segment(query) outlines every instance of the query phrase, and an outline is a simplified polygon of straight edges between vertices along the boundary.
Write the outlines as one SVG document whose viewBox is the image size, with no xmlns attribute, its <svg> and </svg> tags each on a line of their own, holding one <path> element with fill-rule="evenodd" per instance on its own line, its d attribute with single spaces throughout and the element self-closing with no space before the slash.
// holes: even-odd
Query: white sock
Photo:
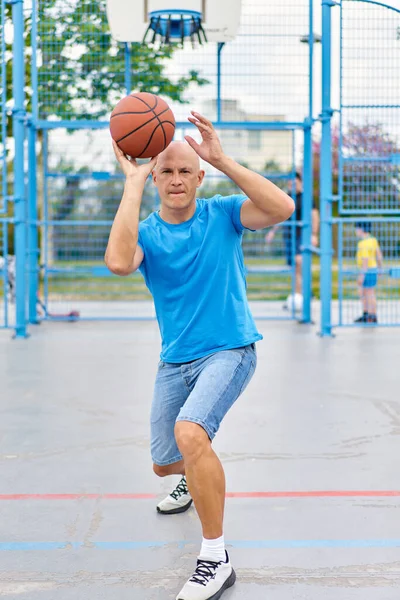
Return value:
<svg viewBox="0 0 400 600">
<path fill-rule="evenodd" d="M 226 559 L 225 549 L 224 534 L 220 537 L 215 539 L 205 539 L 203 536 L 202 543 L 200 554 L 200 558 L 209 559 L 215 561 L 225 561 Z"/>
</svg>

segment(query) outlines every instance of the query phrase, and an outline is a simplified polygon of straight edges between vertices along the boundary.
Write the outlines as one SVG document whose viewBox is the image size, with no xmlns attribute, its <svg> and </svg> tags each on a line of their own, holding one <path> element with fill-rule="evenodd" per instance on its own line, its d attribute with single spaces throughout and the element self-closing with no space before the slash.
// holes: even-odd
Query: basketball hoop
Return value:
<svg viewBox="0 0 400 600">
<path fill-rule="evenodd" d="M 149 13 L 149 23 L 143 39 L 143 43 L 154 43 L 159 42 L 162 44 L 169 44 L 176 42 L 184 43 L 185 39 L 190 39 L 193 44 L 207 42 L 207 37 L 202 25 L 202 13 L 197 11 L 173 9 L 168 10 L 159 10 Z"/>
<path fill-rule="evenodd" d="M 185 40 L 191 40 L 192 44 L 228 42 L 236 38 L 239 29 L 242 0 L 106 0 L 107 18 L 112 36 L 116 41 L 125 43 L 172 44 L 183 45 Z"/>
</svg>

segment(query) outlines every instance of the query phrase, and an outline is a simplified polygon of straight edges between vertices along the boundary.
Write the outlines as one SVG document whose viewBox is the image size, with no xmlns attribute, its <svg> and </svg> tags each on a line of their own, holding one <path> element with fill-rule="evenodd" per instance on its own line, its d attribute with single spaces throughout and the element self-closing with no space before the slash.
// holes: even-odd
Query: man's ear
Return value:
<svg viewBox="0 0 400 600">
<path fill-rule="evenodd" d="M 198 182 L 196 187 L 199 188 L 201 185 L 203 181 L 205 175 L 205 171 L 204 170 L 200 170 L 198 174 Z"/>
<path fill-rule="evenodd" d="M 153 178 L 153 183 L 156 184 L 156 182 L 157 178 L 155 169 L 151 172 L 152 180 Z"/>
</svg>

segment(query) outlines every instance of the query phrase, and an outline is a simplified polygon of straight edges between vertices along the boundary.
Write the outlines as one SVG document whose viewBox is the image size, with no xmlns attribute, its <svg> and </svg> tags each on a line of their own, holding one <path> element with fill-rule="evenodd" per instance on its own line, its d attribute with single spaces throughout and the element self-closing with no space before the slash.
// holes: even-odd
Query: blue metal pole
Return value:
<svg viewBox="0 0 400 600">
<path fill-rule="evenodd" d="M 217 48 L 217 122 L 221 122 L 222 108 L 221 89 L 222 91 L 222 77 L 221 56 L 222 50 L 224 46 L 224 42 L 219 42 Z"/>
<path fill-rule="evenodd" d="M 38 49 L 38 35 L 37 26 L 38 22 L 37 7 L 37 1 L 32 1 L 32 19 L 31 42 L 32 47 L 31 66 L 31 82 L 33 93 L 31 98 L 33 119 L 36 129 L 38 129 L 36 124 L 39 118 L 39 111 L 38 100 L 39 96 L 38 89 L 38 67 L 37 63 Z"/>
<path fill-rule="evenodd" d="M 24 179 L 24 145 L 25 131 L 24 82 L 25 78 L 24 61 L 24 33 L 23 0 L 14 0 L 12 7 L 12 13 L 14 29 L 13 50 L 13 93 L 14 97 L 13 120 L 13 130 L 15 154 L 14 159 L 14 198 L 15 208 L 14 212 L 15 220 L 14 232 L 15 242 L 16 270 L 16 311 L 15 338 L 27 338 L 26 319 L 26 287 L 25 283 L 26 251 L 26 207 Z"/>
<path fill-rule="evenodd" d="M 309 55 L 309 115 L 309 120 L 312 121 L 313 117 L 313 76 L 314 54 L 314 42 L 315 42 L 313 29 L 314 25 L 313 10 L 313 0 L 309 0 L 309 33 L 308 37 Z"/>
<path fill-rule="evenodd" d="M 343 223 L 341 220 L 338 225 L 338 249 L 339 247 L 338 256 L 338 291 L 339 313 L 339 320 L 338 322 L 341 327 L 343 324 Z"/>
<path fill-rule="evenodd" d="M 40 251 L 38 245 L 38 227 L 37 222 L 38 218 L 37 203 L 37 174 L 36 140 L 37 134 L 33 121 L 30 121 L 28 129 L 28 224 L 28 260 L 29 282 L 29 294 L 28 311 L 29 323 L 36 324 L 39 322 L 37 316 L 38 281 L 39 271 L 39 257 Z"/>
<path fill-rule="evenodd" d="M 302 246 L 305 249 L 302 254 L 302 284 L 303 308 L 302 323 L 311 323 L 311 307 L 312 285 L 312 255 L 311 248 L 312 226 L 312 206 L 313 184 L 312 149 L 312 133 L 311 126 L 309 123 L 304 130 L 304 153 L 303 176 L 303 188 L 302 211 L 301 219 L 303 223 L 302 230 Z"/>
<path fill-rule="evenodd" d="M 4 307 L 4 327 L 8 328 L 9 323 L 8 314 L 8 260 L 8 221 L 4 221 L 2 225 L 2 234 L 3 240 L 2 251 L 3 257 L 7 259 L 3 273 L 3 285 Z"/>
<path fill-rule="evenodd" d="M 1 9 L 1 17 L 0 26 L 3 33 L 0 37 L 1 38 L 0 47 L 0 55 L 2 63 L 0 67 L 1 76 L 0 89 L 0 101 L 1 105 L 0 109 L 1 113 L 0 120 L 0 142 L 2 146 L 2 152 L 0 158 L 0 177 L 1 183 L 0 214 L 7 214 L 8 210 L 7 168 L 6 157 L 6 139 L 7 135 L 6 102 L 7 91 L 6 78 L 6 64 L 5 60 L 6 52 L 6 47 L 4 30 L 5 20 L 5 4 L 4 0 L 1 0 L 0 11 Z"/>
<path fill-rule="evenodd" d="M 287 228 L 287 235 L 289 235 L 290 245 L 291 267 L 291 290 L 290 292 L 293 298 L 296 292 L 296 266 L 295 257 L 296 253 L 297 211 L 295 211 L 287 223 L 289 224 L 282 226 Z M 296 132 L 292 130 L 292 164 L 291 187 L 293 200 L 296 200 L 295 186 L 296 182 L 295 178 L 296 164 Z M 293 299 L 291 308 L 289 307 L 291 314 L 291 318 L 296 319 L 296 307 Z"/>
<path fill-rule="evenodd" d="M 321 336 L 331 336 L 332 263 L 332 166 L 332 150 L 331 127 L 332 110 L 331 103 L 331 8 L 336 4 L 330 0 L 322 0 L 322 111 L 321 115 L 322 131 L 320 158 L 321 165 L 320 172 L 320 199 L 321 221 L 321 258 L 320 283 L 321 305 Z"/>
<path fill-rule="evenodd" d="M 48 203 L 49 205 L 48 192 L 48 132 L 44 130 L 43 135 L 42 153 L 43 159 L 43 224 L 42 231 L 43 241 L 42 245 L 43 249 L 43 262 L 44 266 L 43 281 L 44 306 L 47 315 L 49 298 L 49 278 L 48 274 L 49 262 L 48 240 L 49 236 L 49 214 Z"/>
<path fill-rule="evenodd" d="M 132 83 L 131 60 L 131 44 L 129 43 L 125 43 L 125 86 L 127 95 L 131 93 L 132 89 Z"/>
<path fill-rule="evenodd" d="M 302 246 L 307 250 L 303 253 L 302 262 L 302 286 L 303 306 L 302 323 L 311 323 L 312 274 L 312 255 L 311 251 L 312 221 L 313 173 L 312 136 L 313 110 L 313 66 L 314 44 L 313 21 L 313 0 L 309 0 L 309 29 L 308 36 L 309 58 L 309 111 L 308 118 L 305 123 L 304 136 L 303 190 L 302 211 L 301 219 L 303 223 L 302 234 Z"/>
</svg>

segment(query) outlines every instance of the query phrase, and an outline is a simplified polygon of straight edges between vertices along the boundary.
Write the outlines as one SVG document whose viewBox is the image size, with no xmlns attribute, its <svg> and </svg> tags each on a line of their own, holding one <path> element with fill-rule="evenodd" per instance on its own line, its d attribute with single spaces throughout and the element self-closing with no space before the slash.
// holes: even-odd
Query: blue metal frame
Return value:
<svg viewBox="0 0 400 600">
<path fill-rule="evenodd" d="M 332 173 L 331 165 L 332 153 L 331 119 L 333 112 L 331 104 L 331 10 L 335 3 L 330 0 L 322 0 L 322 108 L 321 119 L 322 125 L 320 182 L 321 238 L 320 294 L 321 298 L 321 312 L 320 335 L 327 336 L 332 335 L 331 314 L 332 282 Z"/>
<path fill-rule="evenodd" d="M 344 54 L 344 41 L 343 37 L 344 25 L 344 17 L 343 12 L 346 3 L 342 0 L 340 6 L 340 115 L 339 150 L 339 217 L 330 219 L 332 226 L 337 224 L 338 230 L 338 292 L 339 314 L 338 325 L 344 327 L 353 327 L 358 325 L 354 323 L 345 323 L 343 312 L 345 297 L 345 275 L 357 276 L 359 270 L 345 268 L 343 263 L 344 225 L 354 223 L 361 220 L 365 220 L 375 223 L 400 223 L 400 217 L 394 217 L 393 214 L 399 214 L 399 209 L 391 208 L 361 208 L 353 207 L 349 208 L 344 205 L 345 182 L 344 177 L 346 164 L 368 162 L 398 164 L 397 155 L 391 156 L 374 156 L 370 157 L 363 155 L 359 157 L 347 157 L 343 155 L 344 134 L 343 136 L 344 118 L 343 110 L 348 109 L 368 110 L 373 109 L 400 109 L 400 104 L 385 103 L 381 104 L 344 104 L 343 98 Z M 374 0 L 352 0 L 352 3 L 357 3 L 365 5 L 373 5 L 400 14 L 400 9 Z M 384 324 L 380 322 L 378 326 L 393 326 L 398 323 Z M 383 272 L 390 272 L 391 268 Z M 383 215 L 392 215 L 387 218 Z M 355 215 L 363 215 L 361 218 Z M 348 7 L 351 2 L 347 2 Z"/>
<path fill-rule="evenodd" d="M 43 250 L 43 263 L 46 267 L 43 276 L 43 287 L 44 305 L 48 307 L 48 285 L 49 283 L 46 269 L 48 265 L 48 227 L 49 223 L 48 214 L 48 183 L 47 185 L 48 177 L 48 131 L 43 131 L 43 148 L 42 152 L 43 160 L 43 228 L 42 232 L 43 238 L 42 246 Z"/>
<path fill-rule="evenodd" d="M 31 67 L 31 71 L 32 89 L 37 93 L 33 93 L 31 98 L 32 110 L 28 123 L 28 234 L 27 238 L 28 242 L 28 251 L 27 255 L 28 263 L 28 321 L 31 325 L 39 323 L 37 311 L 37 304 L 39 292 L 40 256 L 38 224 L 37 185 L 37 152 L 38 130 L 36 124 L 39 118 L 38 95 L 38 68 L 37 64 L 38 46 L 38 8 L 37 4 L 38 0 L 32 0 L 32 21 L 31 42 L 32 46 Z"/>
<path fill-rule="evenodd" d="M 25 281 L 26 261 L 26 218 L 25 213 L 26 207 L 24 174 L 24 151 L 25 129 L 25 95 L 24 91 L 25 81 L 24 48 L 24 27 L 23 0 L 16 0 L 12 6 L 12 11 L 14 28 L 13 49 L 13 93 L 14 97 L 13 120 L 13 131 L 15 148 L 14 165 L 15 239 L 16 271 L 16 315 L 15 338 L 23 338 L 27 337 L 26 318 L 26 285 Z"/>
<path fill-rule="evenodd" d="M 88 120 L 71 121 L 67 120 L 55 121 L 46 121 L 39 119 L 38 108 L 38 94 L 34 92 L 32 100 L 33 124 L 29 123 L 29 227 L 28 231 L 29 251 L 29 320 L 36 322 L 36 307 L 35 303 L 38 289 L 38 253 L 37 226 L 43 227 L 44 303 L 47 308 L 49 297 L 49 275 L 56 270 L 48 265 L 49 254 L 48 241 L 49 228 L 61 222 L 49 219 L 48 204 L 48 180 L 52 177 L 65 177 L 65 173 L 49 172 L 48 161 L 48 130 L 61 128 L 69 130 L 92 129 L 104 129 L 109 127 L 109 121 L 100 121 L 96 122 Z M 305 121 L 283 122 L 236 122 L 222 120 L 222 66 L 221 55 L 224 44 L 218 44 L 217 51 L 217 116 L 214 126 L 218 129 L 284 130 L 292 131 L 293 139 L 297 131 L 302 131 L 304 135 L 304 156 L 303 171 L 304 193 L 303 212 L 301 221 L 297 223 L 302 229 L 302 244 L 305 249 L 303 264 L 303 320 L 307 322 L 311 321 L 311 251 L 311 213 L 312 191 L 312 153 L 311 134 L 313 122 L 313 46 L 314 42 L 312 22 L 312 0 L 310 0 L 309 29 L 309 113 Z M 33 198 L 36 191 L 36 158 L 35 149 L 38 129 L 43 131 L 44 198 L 43 203 L 44 212 L 41 220 L 37 214 L 37 208 L 33 203 Z M 38 71 L 36 63 L 37 45 L 37 11 L 36 0 L 33 0 L 32 49 L 32 82 L 34 90 L 38 91 Z M 131 47 L 127 43 L 124 48 L 125 56 L 125 86 L 127 94 L 131 92 L 132 73 L 131 68 Z M 114 174 L 93 172 L 71 175 L 77 178 L 113 179 L 122 177 Z M 176 127 L 187 128 L 192 127 L 188 122 L 178 122 Z M 93 225 L 109 224 L 109 221 L 96 221 Z M 294 172 L 289 175 L 282 175 L 280 179 L 294 177 Z M 73 220 L 70 224 L 79 225 L 80 221 Z M 67 225 L 71 222 L 63 220 L 61 225 Z M 294 236 L 292 236 L 293 252 L 295 248 Z M 295 318 L 294 310 L 289 318 Z M 89 225 L 88 221 L 83 221 L 84 225 Z M 101 272 L 96 269 L 94 275 Z M 271 317 L 277 320 L 281 317 Z M 295 164 L 293 155 L 293 169 Z M 294 274 L 294 268 L 290 271 Z M 287 320 L 286 316 L 281 320 Z"/>
<path fill-rule="evenodd" d="M 295 261 L 296 247 L 296 240 L 297 226 L 302 227 L 303 231 L 303 223 L 297 223 L 296 220 L 296 211 L 295 211 L 288 222 L 283 227 L 290 227 L 291 257 L 292 255 L 291 278 L 291 293 L 293 297 L 296 292 L 296 265 Z M 296 189 L 295 188 L 296 163 L 295 146 L 295 130 L 292 133 L 292 166 L 293 172 L 291 175 L 291 180 L 292 190 Z M 292 306 L 289 310 L 291 318 L 295 320 L 296 316 L 295 303 L 292 301 Z M 295 195 L 292 191 L 292 196 L 296 196 Z"/>
<path fill-rule="evenodd" d="M 132 78 L 131 55 L 131 44 L 126 42 L 124 46 L 125 64 L 125 82 L 126 94 L 129 95 L 132 90 Z"/>
<path fill-rule="evenodd" d="M 385 3 L 380 2 L 376 0 L 352 0 L 352 2 L 356 2 L 360 3 L 369 4 L 375 5 L 390 9 L 400 13 L 400 9 L 396 9 L 398 8 L 392 6 Z"/>
<path fill-rule="evenodd" d="M 365 209 L 346 208 L 343 206 L 344 194 L 344 164 L 354 162 L 361 162 L 371 160 L 374 162 L 391 162 L 390 157 L 373 157 L 369 158 L 365 156 L 357 157 L 343 157 L 342 151 L 343 145 L 343 109 L 349 108 L 354 109 L 372 109 L 370 108 L 381 109 L 400 108 L 400 104 L 344 104 L 343 101 L 343 40 L 343 0 L 341 0 L 340 9 L 340 120 L 339 143 L 339 212 L 344 215 L 357 214 L 365 214 Z M 375 0 L 350 0 L 355 3 L 378 6 L 396 12 L 400 14 L 400 9 Z M 380 208 L 382 209 L 368 209 L 368 214 L 374 214 L 378 215 L 385 214 L 393 214 L 398 211 L 391 209 Z"/>
<path fill-rule="evenodd" d="M 37 201 L 37 163 L 36 150 L 37 132 L 31 120 L 28 125 L 28 162 L 29 166 L 28 177 L 28 284 L 29 288 L 28 293 L 28 319 L 29 323 L 34 324 L 38 323 L 37 312 L 37 302 L 39 286 L 39 264 L 40 250 L 38 244 L 38 226 L 37 222 L 38 218 Z"/>
<path fill-rule="evenodd" d="M 222 51 L 225 44 L 221 42 L 217 44 L 217 118 L 217 122 L 222 122 L 222 97 L 221 93 L 222 85 Z"/>
<path fill-rule="evenodd" d="M 40 0 L 32 0 L 32 30 L 31 34 L 32 40 L 31 73 L 32 85 L 32 89 L 37 93 L 33 93 L 31 98 L 32 106 L 32 113 L 33 121 L 35 124 L 36 129 L 38 129 L 36 124 L 38 120 L 39 116 L 38 101 L 38 68 L 37 64 L 38 44 L 38 33 L 37 24 L 38 20 L 37 9 L 37 2 Z"/>
<path fill-rule="evenodd" d="M 341 220 L 338 224 L 338 291 L 339 313 L 339 323 L 340 327 L 343 323 L 343 223 Z"/>
<path fill-rule="evenodd" d="M 5 259 L 5 267 L 3 271 L 3 290 L 4 312 L 4 328 L 8 328 L 9 324 L 8 313 L 8 271 L 7 267 L 8 241 L 8 227 L 9 219 L 2 219 L 0 222 L 3 230 L 2 235 L 2 253 Z"/>
<path fill-rule="evenodd" d="M 2 202 L 0 202 L 0 214 L 6 214 L 8 210 L 7 177 L 6 150 L 6 71 L 5 54 L 6 50 L 4 24 L 5 24 L 5 0 L 0 0 L 1 4 L 1 20 L 0 24 L 1 30 L 1 43 L 0 52 L 1 68 L 1 96 L 0 100 L 1 104 L 1 129 L 0 133 L 1 137 L 1 142 L 3 146 L 3 153 L 0 157 L 0 165 L 2 176 L 2 183 L 1 188 L 2 198 Z"/>
<path fill-rule="evenodd" d="M 313 184 L 312 145 L 312 131 L 311 125 L 304 130 L 304 150 L 303 183 L 302 220 L 304 224 L 302 230 L 302 245 L 303 249 L 302 260 L 302 284 L 303 308 L 302 321 L 305 323 L 311 323 L 311 307 L 312 285 L 312 226 Z"/>
<path fill-rule="evenodd" d="M 229 129 L 236 130 L 247 129 L 251 130 L 256 129 L 279 130 L 295 130 L 304 128 L 304 122 L 264 122 L 250 121 L 246 122 L 234 121 L 216 121 L 212 123 L 216 129 Z M 53 121 L 37 120 L 35 123 L 37 129 L 49 130 L 50 129 L 103 129 L 109 128 L 109 121 L 92 121 L 81 119 L 83 120 L 69 121 L 65 120 Z M 182 122 L 178 121 L 175 127 L 184 129 L 195 127 L 188 122 Z"/>
<path fill-rule="evenodd" d="M 302 230 L 302 245 L 303 249 L 302 264 L 302 286 L 303 304 L 302 323 L 310 323 L 312 319 L 311 310 L 312 288 L 312 217 L 313 195 L 313 166 L 312 143 L 313 105 L 313 74 L 314 52 L 313 9 L 313 3 L 310 1 L 309 14 L 309 30 L 308 35 L 309 57 L 309 111 L 308 118 L 305 122 L 304 137 L 303 189 L 302 214 L 301 218 L 304 224 Z"/>
</svg>

